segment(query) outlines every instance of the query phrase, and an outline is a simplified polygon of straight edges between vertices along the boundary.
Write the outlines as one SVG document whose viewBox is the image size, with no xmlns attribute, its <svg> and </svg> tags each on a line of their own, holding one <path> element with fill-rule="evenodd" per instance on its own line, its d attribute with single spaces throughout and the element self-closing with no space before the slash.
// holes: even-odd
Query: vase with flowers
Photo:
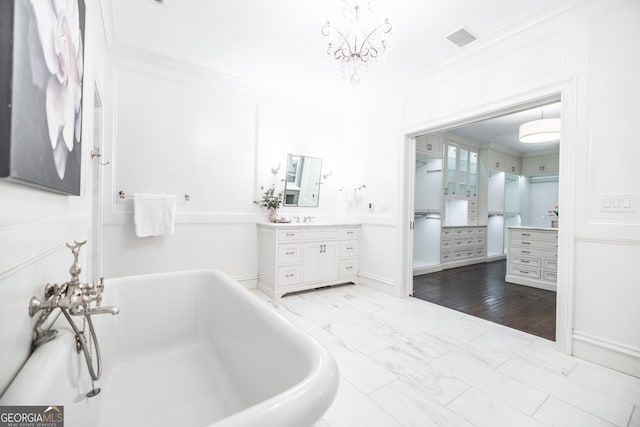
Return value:
<svg viewBox="0 0 640 427">
<path fill-rule="evenodd" d="M 265 190 L 262 198 L 254 203 L 262 207 L 266 207 L 269 211 L 269 222 L 278 222 L 277 209 L 281 206 L 283 198 L 284 192 L 280 191 L 276 195 L 274 186 L 269 187 L 266 191 L 264 186 L 260 186 L 261 190 Z"/>
<path fill-rule="evenodd" d="M 554 228 L 558 228 L 559 220 L 559 209 L 557 204 L 553 208 L 548 210 L 548 212 L 547 216 L 549 216 L 552 218 L 551 225 Z"/>
</svg>

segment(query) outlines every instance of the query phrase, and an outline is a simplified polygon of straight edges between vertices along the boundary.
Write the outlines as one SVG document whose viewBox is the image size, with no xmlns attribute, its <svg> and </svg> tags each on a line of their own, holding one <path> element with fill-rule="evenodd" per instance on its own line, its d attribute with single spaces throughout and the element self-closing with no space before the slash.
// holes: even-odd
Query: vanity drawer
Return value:
<svg viewBox="0 0 640 427">
<path fill-rule="evenodd" d="M 486 255 L 484 246 L 480 248 L 476 248 L 475 251 L 475 257 L 483 257 Z"/>
<path fill-rule="evenodd" d="M 557 282 L 557 273 L 554 271 L 545 271 L 544 274 L 544 280 L 547 281 L 553 282 Z"/>
<path fill-rule="evenodd" d="M 358 267 L 358 263 L 356 259 L 351 260 L 344 260 L 340 261 L 339 266 L 339 276 L 344 277 L 353 276 L 357 274 Z"/>
<path fill-rule="evenodd" d="M 540 259 L 536 259 L 519 257 L 512 257 L 510 261 L 514 266 L 516 265 L 520 265 L 528 267 L 532 267 L 539 268 L 541 265 L 541 261 Z"/>
<path fill-rule="evenodd" d="M 325 229 L 321 228 L 310 228 L 304 230 L 304 237 L 305 241 L 310 240 L 316 240 L 337 239 L 339 236 L 339 230 L 335 228 L 329 228 Z"/>
<path fill-rule="evenodd" d="M 354 257 L 358 255 L 358 244 L 357 240 L 347 240 L 341 242 L 340 257 L 343 258 Z"/>
<path fill-rule="evenodd" d="M 283 230 L 278 230 L 278 241 L 282 242 L 293 241 L 297 241 L 302 239 L 302 230 L 300 229 L 281 229 Z"/>
<path fill-rule="evenodd" d="M 300 265 L 292 265 L 294 266 L 282 267 L 278 268 L 278 286 L 294 285 L 300 283 Z"/>
<path fill-rule="evenodd" d="M 527 277 L 535 279 L 540 279 L 541 277 L 541 271 L 538 269 L 532 269 L 524 267 L 516 266 L 511 266 L 510 270 L 511 274 L 519 276 Z"/>
<path fill-rule="evenodd" d="M 476 235 L 482 235 L 482 236 L 486 235 L 486 227 L 478 227 L 474 229 Z"/>
<path fill-rule="evenodd" d="M 343 228 L 345 229 L 340 229 L 339 236 L 340 238 L 351 239 L 357 239 L 358 237 L 358 229 L 356 228 Z"/>
<path fill-rule="evenodd" d="M 300 263 L 302 256 L 302 243 L 293 243 L 291 244 L 278 244 L 278 265 L 295 264 Z"/>
</svg>

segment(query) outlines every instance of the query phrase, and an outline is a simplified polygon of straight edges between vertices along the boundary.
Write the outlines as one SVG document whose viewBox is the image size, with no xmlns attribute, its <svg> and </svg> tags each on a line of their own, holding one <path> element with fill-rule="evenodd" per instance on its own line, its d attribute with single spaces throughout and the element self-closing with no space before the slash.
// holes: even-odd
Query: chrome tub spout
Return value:
<svg viewBox="0 0 640 427">
<path fill-rule="evenodd" d="M 101 389 L 93 387 L 93 382 L 99 379 L 101 375 L 101 354 L 91 315 L 104 314 L 118 315 L 119 311 L 118 307 L 102 307 L 101 304 L 104 287 L 103 277 L 96 283 L 80 283 L 79 278 L 81 271 L 78 261 L 80 248 L 86 241 L 76 242 L 72 245 L 67 243 L 74 257 L 74 261 L 69 270 L 71 277 L 69 281 L 61 285 L 48 283 L 45 287 L 44 297 L 43 301 L 34 296 L 30 300 L 28 310 L 29 316 L 34 317 L 39 311 L 40 315 L 34 325 L 34 335 L 32 345 L 36 347 L 52 339 L 57 335 L 57 331 L 50 329 L 45 331 L 43 324 L 55 309 L 59 309 L 68 321 L 75 334 L 77 352 L 83 351 L 92 382 L 93 389 L 86 396 L 91 397 L 99 393 Z M 82 316 L 83 320 L 82 330 L 80 330 L 71 316 Z M 95 349 L 96 367 L 92 361 L 92 349 Z M 86 330 L 88 325 L 88 335 Z"/>
</svg>

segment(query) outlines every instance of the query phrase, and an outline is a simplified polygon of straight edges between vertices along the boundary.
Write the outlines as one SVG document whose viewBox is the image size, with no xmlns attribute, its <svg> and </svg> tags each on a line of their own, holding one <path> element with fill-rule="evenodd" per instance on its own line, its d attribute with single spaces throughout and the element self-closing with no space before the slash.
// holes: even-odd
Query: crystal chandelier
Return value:
<svg viewBox="0 0 640 427">
<path fill-rule="evenodd" d="M 383 16 L 384 12 L 380 0 L 330 0 L 330 6 L 327 22 L 321 29 L 325 53 L 340 64 L 342 72 L 345 78 L 348 74 L 351 82 L 354 86 L 360 81 L 360 72 L 370 64 L 381 59 L 390 45 L 391 33 L 392 26 L 387 16 Z"/>
</svg>

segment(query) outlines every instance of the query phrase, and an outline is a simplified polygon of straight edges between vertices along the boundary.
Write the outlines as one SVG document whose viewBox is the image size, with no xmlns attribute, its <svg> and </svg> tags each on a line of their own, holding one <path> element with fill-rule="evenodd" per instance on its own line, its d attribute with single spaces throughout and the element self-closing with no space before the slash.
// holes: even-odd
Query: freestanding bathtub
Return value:
<svg viewBox="0 0 640 427">
<path fill-rule="evenodd" d="M 218 271 L 191 271 L 120 278 L 106 281 L 102 304 L 119 306 L 120 315 L 93 315 L 103 361 L 103 375 L 96 385 L 103 390 L 96 396 L 88 399 L 85 394 L 92 388 L 83 355 L 76 353 L 73 334 L 65 319 L 61 315 L 54 326 L 61 332 L 57 338 L 37 348 L 0 399 L 0 405 L 64 405 L 65 426 L 211 426 L 292 427 L 311 426 L 320 418 L 334 399 L 338 383 L 337 366 L 326 349 L 290 324 L 231 278 Z"/>
</svg>

